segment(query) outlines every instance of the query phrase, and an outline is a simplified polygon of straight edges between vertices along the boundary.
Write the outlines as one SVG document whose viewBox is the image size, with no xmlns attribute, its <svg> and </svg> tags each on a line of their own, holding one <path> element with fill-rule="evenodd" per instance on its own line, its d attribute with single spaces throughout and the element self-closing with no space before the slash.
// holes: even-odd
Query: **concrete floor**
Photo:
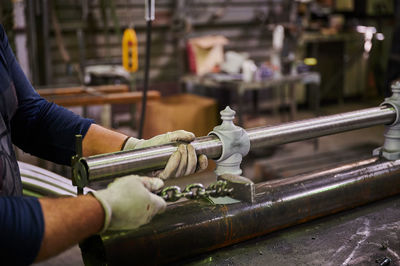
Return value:
<svg viewBox="0 0 400 266">
<path fill-rule="evenodd" d="M 179 264 L 200 265 L 348 265 L 377 265 L 375 260 L 385 256 L 392 260 L 391 265 L 400 265 L 400 234 L 398 217 L 400 217 L 400 197 L 396 197 L 372 204 L 281 231 L 243 243 L 181 262 Z M 373 149 L 383 144 L 383 125 L 371 128 L 360 130 L 319 138 L 317 150 L 314 141 L 301 142 L 284 145 L 268 151 L 263 155 L 255 152 L 244 161 L 244 175 L 258 182 L 270 176 L 277 177 L 286 177 L 328 166 L 334 162 L 346 162 L 371 155 Z M 70 250 L 51 260 L 37 265 L 84 265 L 79 255 L 79 249 L 75 246 Z M 332 114 L 378 106 L 377 101 L 365 104 L 357 103 L 346 104 L 341 106 L 329 106 L 322 109 L 324 115 Z M 248 118 L 246 127 L 254 127 L 261 120 L 263 124 L 277 124 L 280 119 L 276 117 L 264 116 L 256 119 Z M 299 112 L 296 120 L 312 117 L 310 112 Z"/>
</svg>

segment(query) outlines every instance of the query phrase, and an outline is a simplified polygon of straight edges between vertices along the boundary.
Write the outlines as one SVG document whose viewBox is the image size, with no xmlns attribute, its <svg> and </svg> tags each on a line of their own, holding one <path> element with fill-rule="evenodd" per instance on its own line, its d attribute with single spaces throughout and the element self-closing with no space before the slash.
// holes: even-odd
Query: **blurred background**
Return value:
<svg viewBox="0 0 400 266">
<path fill-rule="evenodd" d="M 399 77 L 400 48 L 399 35 L 400 9 L 398 0 L 301 0 L 297 1 L 279 0 L 216 0 L 157 0 L 152 14 L 146 15 L 145 1 L 133 0 L 79 0 L 20 0 L 14 1 L 0 0 L 0 21 L 5 28 L 16 56 L 28 78 L 41 95 L 79 114 L 92 118 L 95 122 L 137 137 L 148 138 L 167 131 L 182 129 L 192 131 L 198 136 L 205 135 L 220 122 L 219 112 L 229 104 L 237 113 L 235 122 L 246 128 L 269 125 L 364 107 L 374 106 L 390 95 L 390 83 Z M 45 167 L 68 176 L 68 169 L 41 161 L 19 151 L 19 158 Z M 141 108 L 144 88 L 146 88 L 146 114 Z M 261 155 L 269 154 L 274 151 L 261 151 Z M 146 64 L 147 52 L 150 60 Z"/>
</svg>

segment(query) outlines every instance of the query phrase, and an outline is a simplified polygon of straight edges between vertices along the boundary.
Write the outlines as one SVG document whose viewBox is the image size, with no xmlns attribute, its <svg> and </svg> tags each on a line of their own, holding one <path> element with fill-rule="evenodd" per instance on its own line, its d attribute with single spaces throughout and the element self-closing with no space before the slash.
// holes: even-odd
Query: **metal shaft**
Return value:
<svg viewBox="0 0 400 266">
<path fill-rule="evenodd" d="M 276 126 L 255 128 L 246 130 L 250 139 L 251 149 L 271 146 L 309 139 L 347 131 L 369 127 L 377 125 L 392 123 L 396 117 L 396 112 L 393 107 L 381 106 L 383 107 L 370 108 L 357 111 L 287 123 Z M 177 144 L 169 144 L 160 146 L 125 152 L 120 152 L 80 159 L 87 171 L 89 181 L 116 177 L 143 171 L 148 171 L 164 167 L 169 157 L 177 148 Z M 204 154 L 212 159 L 216 159 L 220 157 L 222 152 L 222 142 L 215 136 L 197 138 L 192 144 L 196 150 L 196 154 Z"/>
<path fill-rule="evenodd" d="M 168 210 L 161 215 L 155 217 L 151 223 L 133 231 L 113 232 L 103 235 L 99 245 L 104 247 L 108 265 L 150 264 L 155 265 L 164 264 L 233 244 L 283 228 L 337 212 L 400 193 L 400 160 L 394 161 L 385 161 L 376 157 L 320 172 L 256 184 L 256 202 L 252 204 L 242 202 L 229 205 L 213 205 L 202 202 L 187 201 L 168 206 Z M 83 254 L 83 256 L 88 256 L 96 254 Z"/>
<path fill-rule="evenodd" d="M 139 173 L 145 171 L 150 171 L 155 169 L 159 169 L 165 166 L 172 153 L 177 150 L 177 144 L 175 143 L 130 151 L 119 152 L 96 156 L 81 159 L 81 162 L 86 170 L 89 180 L 92 181 L 116 177 L 134 173 Z M 217 137 L 213 136 L 199 137 L 191 143 L 194 147 L 197 154 L 205 154 L 211 159 L 220 157 L 222 150 L 222 143 Z"/>
<path fill-rule="evenodd" d="M 384 106 L 380 107 L 371 108 L 350 112 L 304 120 L 286 123 L 276 126 L 255 128 L 247 130 L 251 143 L 251 148 L 255 148 L 266 147 L 294 142 L 343 132 L 358 129 L 365 128 L 377 125 L 388 124 L 392 123 L 396 118 L 396 111 L 391 107 Z"/>
</svg>

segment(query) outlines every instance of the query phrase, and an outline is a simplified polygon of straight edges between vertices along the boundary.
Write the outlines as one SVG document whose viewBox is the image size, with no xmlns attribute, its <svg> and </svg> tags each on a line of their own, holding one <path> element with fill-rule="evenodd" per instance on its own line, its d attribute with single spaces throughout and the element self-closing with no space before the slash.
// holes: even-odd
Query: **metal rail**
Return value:
<svg viewBox="0 0 400 266">
<path fill-rule="evenodd" d="M 76 187 L 72 185 L 71 180 L 39 167 L 26 163 L 18 161 L 19 168 L 22 182 L 24 194 L 29 195 L 40 197 L 41 196 L 76 196 Z M 85 193 L 93 190 L 87 187 L 84 189 Z"/>
<path fill-rule="evenodd" d="M 233 244 L 290 226 L 361 205 L 370 202 L 400 193 L 400 160 L 394 161 L 388 161 L 375 157 L 319 172 L 256 184 L 256 202 L 252 204 L 242 202 L 229 205 L 212 205 L 199 202 L 188 201 L 170 205 L 165 213 L 154 218 L 151 223 L 144 226 L 137 230 L 118 232 L 109 232 L 97 243 L 103 248 L 82 253 L 84 257 L 99 256 L 98 250 L 103 250 L 108 265 L 119 265 L 142 264 L 156 265 L 164 264 Z"/>
<path fill-rule="evenodd" d="M 372 126 L 392 123 L 396 118 L 396 112 L 394 108 L 386 106 L 371 108 L 351 112 L 286 123 L 277 126 L 261 127 L 246 130 L 250 139 L 251 149 L 271 146 L 309 139 Z M 111 178 L 139 172 L 162 168 L 166 163 L 171 154 L 177 149 L 176 144 L 165 145 L 130 151 L 119 152 L 108 154 L 84 158 L 80 159 L 81 166 L 79 167 L 80 171 L 84 171 L 81 175 L 86 175 L 89 181 Z M 222 142 L 215 136 L 199 137 L 192 142 L 197 154 L 204 154 L 212 159 L 216 159 L 220 157 L 222 152 Z"/>
<path fill-rule="evenodd" d="M 285 123 L 277 126 L 255 128 L 247 130 L 251 144 L 251 148 L 266 147 L 294 142 L 349 131 L 373 126 L 393 123 L 396 118 L 396 112 L 394 108 L 385 106 L 380 107 L 370 108 L 356 111 L 321 117 Z"/>
</svg>

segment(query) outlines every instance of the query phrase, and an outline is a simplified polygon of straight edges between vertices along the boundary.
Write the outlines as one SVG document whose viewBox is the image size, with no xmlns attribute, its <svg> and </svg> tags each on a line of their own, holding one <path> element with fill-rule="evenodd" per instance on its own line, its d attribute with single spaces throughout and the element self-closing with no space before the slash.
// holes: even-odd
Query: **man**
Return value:
<svg viewBox="0 0 400 266">
<path fill-rule="evenodd" d="M 88 156 L 116 151 L 146 147 L 176 141 L 190 142 L 195 138 L 192 133 L 181 130 L 157 136 L 149 140 L 138 140 L 94 124 L 91 120 L 82 118 L 65 109 L 43 99 L 36 93 L 19 66 L 9 46 L 7 37 L 2 26 L 0 25 L 0 193 L 0 263 L 24 265 L 50 257 L 91 235 L 109 230 L 122 230 L 135 228 L 150 221 L 154 215 L 163 211 L 167 205 L 163 199 L 149 191 L 160 189 L 163 185 L 162 179 L 190 174 L 207 166 L 207 159 L 204 155 L 197 157 L 192 145 L 180 145 L 177 151 L 170 158 L 164 170 L 159 173 L 157 178 L 130 176 L 117 179 L 107 189 L 78 197 L 60 198 L 35 198 L 23 197 L 19 171 L 12 145 L 13 143 L 25 151 L 54 162 L 70 165 L 71 156 L 75 154 L 74 139 L 76 134 L 83 134 L 83 155 Z"/>
</svg>

